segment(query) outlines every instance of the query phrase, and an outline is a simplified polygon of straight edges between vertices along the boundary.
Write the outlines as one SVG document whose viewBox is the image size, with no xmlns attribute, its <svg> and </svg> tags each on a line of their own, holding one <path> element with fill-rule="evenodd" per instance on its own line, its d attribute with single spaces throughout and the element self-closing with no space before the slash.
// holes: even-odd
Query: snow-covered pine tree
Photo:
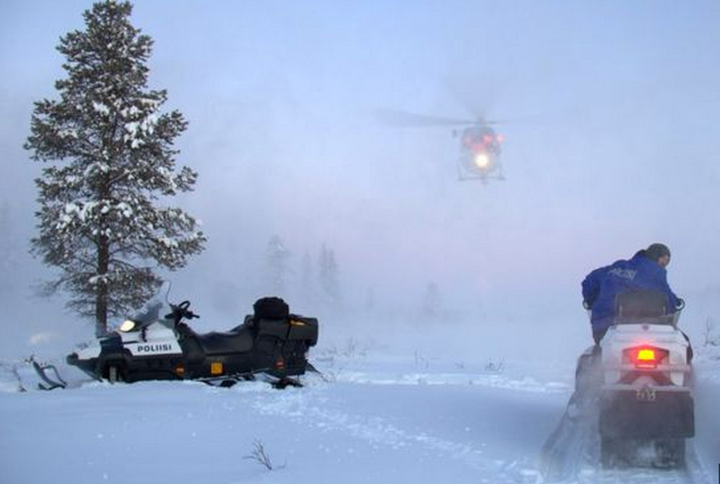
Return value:
<svg viewBox="0 0 720 484">
<path fill-rule="evenodd" d="M 422 302 L 422 313 L 425 318 L 433 320 L 437 318 L 440 314 L 442 306 L 442 299 L 439 287 L 435 282 L 429 282 L 425 289 Z"/>
<path fill-rule="evenodd" d="M 314 280 L 313 263 L 309 252 L 305 251 L 302 262 L 300 281 L 300 288 L 301 292 L 300 295 L 304 304 L 309 305 L 314 305 L 316 302 L 316 285 Z"/>
<path fill-rule="evenodd" d="M 341 304 L 341 300 L 340 289 L 338 279 L 338 268 L 333 250 L 328 248 L 323 243 L 318 261 L 318 276 L 321 289 L 326 303 L 331 307 L 337 309 Z"/>
<path fill-rule="evenodd" d="M 36 101 L 31 122 L 31 133 L 25 145 L 36 161 L 59 163 L 44 167 L 36 183 L 39 189 L 38 236 L 32 240 L 34 254 L 43 258 L 45 264 L 59 269 L 59 276 L 46 284 L 50 294 L 62 289 L 70 295 L 67 306 L 81 315 L 94 318 L 97 336 L 106 333 L 108 316 L 118 316 L 142 304 L 156 291 L 161 281 L 154 268 L 178 269 L 186 264 L 188 257 L 201 251 L 207 238 L 197 228 L 197 221 L 179 208 L 162 205 L 167 198 L 193 189 L 198 174 L 186 166 L 176 172 L 174 141 L 188 126 L 179 111 L 160 113 L 167 98 L 167 91 L 147 89 L 148 66 L 153 40 L 130 24 L 131 3 L 108 0 L 96 3 L 84 13 L 86 30 L 71 32 L 61 38 L 57 49 L 67 59 L 63 65 L 68 77 L 54 83 L 61 99 Z"/>
<path fill-rule="evenodd" d="M 282 296 L 288 296 L 285 294 L 286 286 L 286 281 L 290 270 L 289 265 L 289 260 L 291 256 L 291 252 L 286 247 L 280 236 L 273 236 L 269 241 L 266 250 L 266 260 L 268 272 L 268 289 L 277 295 Z"/>
<path fill-rule="evenodd" d="M 365 309 L 370 315 L 376 311 L 376 304 L 375 291 L 373 286 L 367 288 L 365 302 Z"/>
</svg>

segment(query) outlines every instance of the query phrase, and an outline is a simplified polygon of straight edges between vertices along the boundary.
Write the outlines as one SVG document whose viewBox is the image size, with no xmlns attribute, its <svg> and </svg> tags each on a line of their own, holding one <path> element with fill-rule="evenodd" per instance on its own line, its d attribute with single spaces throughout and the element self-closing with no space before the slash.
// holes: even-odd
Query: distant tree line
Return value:
<svg viewBox="0 0 720 484">
<path fill-rule="evenodd" d="M 305 252 L 302 259 L 299 278 L 291 263 L 293 254 L 278 235 L 271 237 L 266 246 L 265 263 L 266 281 L 264 287 L 267 292 L 284 297 L 296 296 L 301 298 L 307 303 L 321 306 L 325 308 L 338 309 L 342 308 L 342 299 L 339 278 L 339 269 L 334 250 L 323 244 L 319 249 L 315 263 L 309 252 Z M 295 287 L 290 288 L 291 280 L 295 280 Z"/>
</svg>

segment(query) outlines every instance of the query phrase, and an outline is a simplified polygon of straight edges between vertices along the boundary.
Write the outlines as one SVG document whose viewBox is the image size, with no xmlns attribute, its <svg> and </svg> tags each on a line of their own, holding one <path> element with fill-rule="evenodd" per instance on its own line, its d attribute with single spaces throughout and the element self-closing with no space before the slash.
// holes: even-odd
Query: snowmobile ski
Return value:
<svg viewBox="0 0 720 484">
<path fill-rule="evenodd" d="M 57 369 L 54 365 L 42 364 L 38 363 L 34 356 L 29 360 L 30 361 L 35 371 L 45 384 L 41 383 L 38 383 L 38 389 L 47 391 L 59 388 L 65 389 L 67 387 L 67 383 L 61 378 Z M 47 374 L 48 370 L 52 371 L 54 378 Z"/>
</svg>

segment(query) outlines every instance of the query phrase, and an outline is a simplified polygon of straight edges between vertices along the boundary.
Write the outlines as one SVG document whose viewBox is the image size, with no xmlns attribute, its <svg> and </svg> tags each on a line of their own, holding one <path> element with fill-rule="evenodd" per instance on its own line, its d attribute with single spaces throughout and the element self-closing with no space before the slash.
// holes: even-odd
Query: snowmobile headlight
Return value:
<svg viewBox="0 0 720 484">
<path fill-rule="evenodd" d="M 135 321 L 129 320 L 125 320 L 119 328 L 119 331 L 124 332 L 130 332 L 134 330 L 137 324 Z"/>
</svg>

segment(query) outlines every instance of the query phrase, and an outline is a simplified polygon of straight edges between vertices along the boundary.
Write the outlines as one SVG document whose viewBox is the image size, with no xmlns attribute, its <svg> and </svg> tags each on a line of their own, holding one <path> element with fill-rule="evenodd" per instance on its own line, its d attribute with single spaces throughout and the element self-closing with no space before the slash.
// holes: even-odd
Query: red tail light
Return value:
<svg viewBox="0 0 720 484">
<path fill-rule="evenodd" d="M 636 347 L 625 350 L 626 355 L 636 368 L 641 369 L 653 369 L 657 368 L 658 364 L 670 354 L 665 350 L 648 346 L 639 346 L 641 347 Z"/>
<path fill-rule="evenodd" d="M 656 356 L 657 356 L 655 350 L 651 348 L 644 348 L 637 351 L 636 362 L 636 366 L 641 367 L 648 367 L 655 368 L 658 362 Z"/>
</svg>

